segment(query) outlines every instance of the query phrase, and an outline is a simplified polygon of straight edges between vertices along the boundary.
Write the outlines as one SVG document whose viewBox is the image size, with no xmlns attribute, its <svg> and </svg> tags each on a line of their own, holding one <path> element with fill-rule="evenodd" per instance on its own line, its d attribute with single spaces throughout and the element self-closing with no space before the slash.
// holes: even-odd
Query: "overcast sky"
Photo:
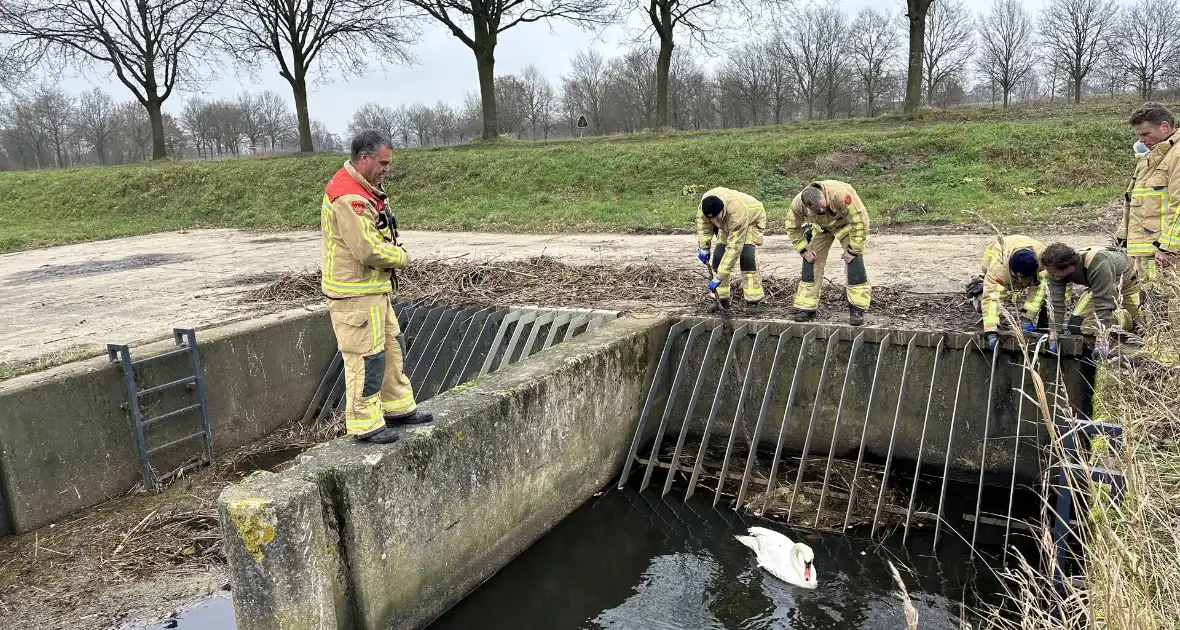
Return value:
<svg viewBox="0 0 1180 630">
<path fill-rule="evenodd" d="M 383 69 L 374 67 L 369 77 L 316 85 L 309 88 L 310 118 L 320 120 L 331 132 L 343 134 L 354 111 L 366 102 L 374 101 L 393 106 L 418 102 L 432 104 L 440 100 L 459 106 L 466 91 L 477 89 L 477 75 L 472 52 L 439 24 L 431 21 L 424 26 L 420 43 L 412 49 L 418 61 L 412 66 L 389 66 Z M 608 57 L 615 56 L 630 46 L 628 27 L 614 26 L 597 36 L 565 23 L 525 23 L 503 33 L 497 48 L 496 74 L 516 73 L 531 63 L 556 84 L 568 67 L 568 61 L 578 50 L 593 47 Z M 292 102 L 290 87 L 278 74 L 276 66 L 264 66 L 257 72 L 258 78 L 224 76 L 207 85 L 203 95 L 188 91 L 175 91 L 165 104 L 165 110 L 177 115 L 187 99 L 197 95 L 211 98 L 230 97 L 243 91 L 273 90 Z M 85 76 L 66 78 L 60 84 L 73 95 L 95 86 L 103 87 L 118 101 L 132 99 L 130 91 L 99 65 Z M 850 19 L 865 5 L 897 13 L 904 10 L 905 0 L 842 0 L 841 6 Z M 1025 0 L 1024 7 L 1037 13 L 1048 0 Z M 964 0 L 976 11 L 991 6 L 975 0 Z M 638 12 L 630 24 L 639 24 Z M 708 66 L 711 59 L 701 59 Z"/>
</svg>

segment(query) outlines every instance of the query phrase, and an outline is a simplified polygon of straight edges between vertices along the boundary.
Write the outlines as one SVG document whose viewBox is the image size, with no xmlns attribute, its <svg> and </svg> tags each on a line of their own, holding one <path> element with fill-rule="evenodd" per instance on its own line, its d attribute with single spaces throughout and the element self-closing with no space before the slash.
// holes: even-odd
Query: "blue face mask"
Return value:
<svg viewBox="0 0 1180 630">
<path fill-rule="evenodd" d="M 1141 156 L 1149 152 L 1149 148 L 1141 141 L 1137 141 L 1132 148 L 1137 156 Z"/>
</svg>

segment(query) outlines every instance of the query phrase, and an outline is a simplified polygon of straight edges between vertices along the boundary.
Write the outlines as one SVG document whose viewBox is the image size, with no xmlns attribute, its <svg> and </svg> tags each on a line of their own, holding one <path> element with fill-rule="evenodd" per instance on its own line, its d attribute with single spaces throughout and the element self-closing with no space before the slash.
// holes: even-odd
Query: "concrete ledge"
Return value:
<svg viewBox="0 0 1180 630">
<path fill-rule="evenodd" d="M 456 603 L 613 478 L 625 459 L 670 321 L 665 316 L 621 319 L 431 400 L 427 405 L 437 416 L 433 426 L 412 428 L 392 445 L 359 444 L 345 437 L 304 453 L 297 465 L 278 474 L 261 473 L 223 491 L 220 506 L 239 629 L 421 628 Z M 322 506 L 318 515 L 308 517 L 317 498 Z"/>
<path fill-rule="evenodd" d="M 0 509 L 0 534 L 27 532 L 105 500 L 123 494 L 140 481 L 135 433 L 129 416 L 120 406 L 126 399 L 120 367 L 103 356 L 0 382 L 0 508 L 7 507 L 8 517 Z M 302 414 L 335 351 L 334 337 L 325 310 L 296 309 L 197 333 L 215 453 L 227 451 L 255 441 Z M 152 427 L 148 432 L 149 445 L 159 445 L 199 430 L 199 417 L 194 413 Z M 145 368 L 137 377 L 156 384 L 188 373 L 186 357 L 176 357 Z M 180 399 L 195 402 L 195 396 L 182 390 L 162 396 L 144 398 L 145 412 L 154 415 L 181 407 Z M 196 440 L 153 456 L 153 463 L 162 470 L 201 451 Z M 176 348 L 171 340 L 132 348 L 133 358 L 153 356 Z"/>
</svg>

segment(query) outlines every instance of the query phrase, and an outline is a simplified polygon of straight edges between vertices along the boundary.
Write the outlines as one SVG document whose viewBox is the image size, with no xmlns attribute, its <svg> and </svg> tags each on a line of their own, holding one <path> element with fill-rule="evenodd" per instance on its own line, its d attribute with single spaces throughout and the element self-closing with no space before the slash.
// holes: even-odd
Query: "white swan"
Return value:
<svg viewBox="0 0 1180 630">
<path fill-rule="evenodd" d="M 781 533 L 760 527 L 749 527 L 750 536 L 735 536 L 737 540 L 754 551 L 760 566 L 779 579 L 802 588 L 815 589 L 817 585 L 813 550 L 805 543 L 795 543 Z"/>
</svg>

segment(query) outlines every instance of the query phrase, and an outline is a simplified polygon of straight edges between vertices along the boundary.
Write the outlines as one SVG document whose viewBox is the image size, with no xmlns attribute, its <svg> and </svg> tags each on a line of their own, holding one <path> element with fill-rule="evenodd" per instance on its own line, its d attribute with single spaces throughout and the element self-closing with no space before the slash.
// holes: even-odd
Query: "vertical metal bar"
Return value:
<svg viewBox="0 0 1180 630">
<path fill-rule="evenodd" d="M 448 335 L 457 317 L 457 313 L 449 309 L 440 314 L 433 327 L 428 338 L 424 344 L 418 344 L 421 349 L 416 354 L 416 359 L 409 373 L 414 391 L 419 391 L 422 387 L 422 382 L 426 371 L 433 363 L 443 348 L 443 341 Z"/>
<path fill-rule="evenodd" d="M 523 313 L 515 328 L 497 368 L 502 369 L 507 365 L 514 363 L 512 357 L 526 326 L 532 326 L 537 318 L 537 308 L 530 308 Z"/>
<path fill-rule="evenodd" d="M 127 398 L 126 408 L 130 413 L 134 429 L 135 429 L 141 476 L 146 489 L 151 490 L 155 488 L 154 479 L 151 472 L 148 460 L 148 455 L 142 421 L 142 415 L 137 393 L 138 388 L 136 383 L 129 346 L 125 344 L 108 344 L 108 352 L 112 362 L 118 361 L 121 366 Z"/>
<path fill-rule="evenodd" d="M 704 381 L 716 342 L 720 335 L 722 327 L 714 325 L 710 333 L 690 398 L 687 405 L 673 455 L 669 474 L 666 478 L 661 494 L 661 498 L 667 495 L 670 490 L 675 475 L 679 470 L 680 459 L 688 432 L 688 427 L 697 405 L 702 385 Z"/>
<path fill-rule="evenodd" d="M 509 325 L 519 320 L 522 315 L 522 311 L 518 310 L 512 310 L 501 321 L 494 338 L 490 346 L 484 362 L 480 371 L 479 375 L 484 376 L 490 371 L 497 351 Z"/>
<path fill-rule="evenodd" d="M 639 443 L 643 436 L 644 429 L 654 403 L 676 337 L 687 327 L 683 321 L 678 321 L 670 329 L 655 372 L 628 454 L 617 486 L 620 490 L 624 487 L 639 448 Z"/>
<path fill-rule="evenodd" d="M 529 335 L 521 349 L 519 361 L 527 358 L 532 354 L 540 329 L 548 323 L 552 329 L 552 323 L 557 316 L 558 312 L 554 310 L 550 310 L 537 319 L 534 323 Z"/>
<path fill-rule="evenodd" d="M 987 468 L 986 463 L 987 445 L 989 437 L 990 421 L 992 414 L 992 405 L 995 386 L 995 375 L 999 352 L 992 352 L 992 358 L 988 386 L 987 408 L 985 414 L 985 419 L 983 429 L 983 438 L 981 442 L 980 467 L 979 483 L 977 491 L 977 501 L 974 517 L 971 547 L 975 548 L 982 502 L 984 476 Z M 973 563 L 976 556 L 973 552 L 971 556 Z"/>
<path fill-rule="evenodd" d="M 492 311 L 484 321 L 479 333 L 475 339 L 470 352 L 460 372 L 455 384 L 468 381 L 476 375 L 478 369 L 483 365 L 484 361 L 481 357 L 487 356 L 481 353 L 490 352 L 490 338 L 500 329 L 503 319 L 509 315 L 510 311 L 506 309 Z"/>
<path fill-rule="evenodd" d="M 795 402 L 798 385 L 802 374 L 802 368 L 809 344 L 814 341 L 816 334 L 816 329 L 812 327 L 807 332 L 802 339 L 782 420 L 762 506 L 760 514 L 765 514 L 769 499 L 773 492 L 784 441 L 788 428 Z"/>
<path fill-rule="evenodd" d="M 701 442 L 684 500 L 688 501 L 693 495 L 702 470 L 704 456 L 707 448 L 712 424 L 718 410 L 726 375 L 738 343 L 747 333 L 748 324 L 744 324 L 733 332 L 724 362 L 718 375 L 713 402 L 702 433 Z"/>
<path fill-rule="evenodd" d="M 739 509 L 744 499 L 755 460 L 761 432 L 772 395 L 775 389 L 775 380 L 778 372 L 781 355 L 786 341 L 793 336 L 794 328 L 792 327 L 781 332 L 776 347 L 761 406 L 752 437 L 746 463 L 743 471 L 742 480 L 738 495 L 736 508 Z"/>
<path fill-rule="evenodd" d="M 764 325 L 756 332 L 742 386 L 740 391 L 738 400 L 718 481 L 712 504 L 715 509 L 717 505 L 728 474 L 728 467 L 738 428 L 741 423 L 746 399 L 752 378 L 758 350 L 761 342 L 766 335 L 767 327 Z"/>
<path fill-rule="evenodd" d="M 457 383 L 453 382 L 460 376 L 459 371 L 474 348 L 474 344 L 482 327 L 491 311 L 490 307 L 479 310 L 473 314 L 465 327 L 463 336 L 458 345 L 444 374 L 438 392 L 441 393 L 450 389 Z"/>
<path fill-rule="evenodd" d="M 678 365 L 672 383 L 661 418 L 660 423 L 653 441 L 648 464 L 645 469 L 639 490 L 639 492 L 643 492 L 649 484 L 654 470 L 658 452 L 664 436 L 668 421 L 672 413 L 675 401 L 692 348 L 693 342 L 703 329 L 706 323 L 702 322 L 697 324 L 689 329 Z M 673 475 L 674 469 L 669 469 L 669 476 Z"/>
<path fill-rule="evenodd" d="M 856 494 L 856 490 L 859 478 L 859 474 L 863 461 L 864 452 L 866 447 L 867 429 L 874 399 L 882 359 L 891 342 L 891 332 L 881 340 L 870 388 L 870 395 L 866 407 L 865 418 L 863 423 L 857 460 L 849 491 L 848 503 L 842 531 L 847 531 Z M 889 446 L 889 453 L 892 454 L 892 440 Z M 882 484 L 883 489 L 887 480 L 883 477 Z M 902 386 L 904 389 L 904 369 L 902 379 Z"/>
<path fill-rule="evenodd" d="M 306 423 L 317 410 L 317 405 L 321 398 L 325 397 L 330 390 L 329 382 L 333 382 L 337 372 L 342 366 L 342 356 L 340 352 L 336 351 L 327 369 L 302 418 L 301 423 Z"/>
<path fill-rule="evenodd" d="M 200 360 L 196 337 L 195 329 L 174 329 L 177 344 L 181 346 L 181 338 L 185 339 L 188 346 L 190 365 L 195 381 L 195 388 L 199 406 L 199 412 L 203 434 L 203 440 L 209 463 L 212 464 L 214 460 L 214 455 L 210 424 L 208 418 L 202 365 Z"/>
<path fill-rule="evenodd" d="M 919 448 L 906 516 L 903 537 L 903 547 L 908 538 L 914 508 L 925 446 L 925 437 L 929 422 L 939 363 L 945 341 L 945 336 L 941 336 L 936 347 L 928 392 L 928 397 L 919 444 Z"/>
<path fill-rule="evenodd" d="M 574 316 L 575 311 L 563 309 L 552 323 L 542 346 L 542 352 L 553 345 L 558 330 L 563 326 L 567 326 Z"/>
<path fill-rule="evenodd" d="M 831 468 L 834 457 L 834 451 L 842 419 L 844 403 L 848 386 L 853 368 L 853 364 L 858 352 L 864 341 L 865 332 L 861 331 L 854 339 L 846 367 L 846 371 L 839 398 L 837 412 L 835 417 L 833 430 L 829 448 L 829 453 L 824 473 L 822 487 L 817 509 L 816 524 L 818 524 L 826 498 L 829 485 Z"/>
<path fill-rule="evenodd" d="M 823 395 L 823 391 L 828 371 L 829 358 L 839 338 L 839 331 L 833 331 L 829 336 L 823 361 L 821 365 L 821 371 L 809 424 L 802 452 L 790 503 L 788 509 L 788 522 L 793 514 L 793 509 L 802 483 L 802 479 L 808 457 L 808 453 Z"/>
<path fill-rule="evenodd" d="M 444 334 L 435 343 L 437 349 L 427 366 L 426 373 L 419 384 L 415 385 L 415 391 L 420 393 L 419 401 L 427 400 L 437 394 L 439 387 L 433 387 L 432 383 L 437 380 L 438 370 L 445 364 L 449 366 L 453 361 L 453 357 L 458 354 L 461 339 L 457 339 L 459 331 L 465 324 L 469 327 L 476 309 L 468 308 L 455 314 L 451 323 Z"/>
<path fill-rule="evenodd" d="M 1003 565 L 1006 569 L 1009 552 L 1009 540 L 1011 528 L 1016 482 L 1016 472 L 1019 456 L 1021 433 L 1021 427 L 1023 420 L 1023 410 L 1025 395 L 1027 370 L 1037 368 L 1040 349 L 1046 338 L 1042 337 L 1037 343 L 1031 355 L 1033 359 L 1033 366 L 1022 365 L 1020 388 L 1018 396 L 1018 408 L 1016 420 L 1016 432 L 1010 483 L 1010 489 L 1005 526 L 1002 560 Z"/>
<path fill-rule="evenodd" d="M 917 334 L 911 336 L 907 346 L 905 359 L 901 375 L 896 409 L 890 436 L 882 482 L 874 514 L 870 537 L 875 537 L 880 520 L 880 516 L 883 508 L 885 494 L 891 469 L 891 465 L 902 404 L 906 391 L 908 370 L 910 366 L 913 351 L 917 337 Z"/>
<path fill-rule="evenodd" d="M 404 363 L 403 372 L 411 371 L 415 368 L 424 349 L 428 346 L 431 336 L 435 331 L 443 314 L 449 310 L 445 307 L 438 307 L 429 311 L 418 330 L 414 332 L 412 340 L 408 339 L 409 346 L 403 358 Z"/>
<path fill-rule="evenodd" d="M 946 446 L 946 453 L 936 521 L 932 549 L 937 549 L 943 519 L 946 490 L 949 472 L 949 466 L 951 461 L 955 423 L 957 416 L 958 403 L 960 396 L 963 376 L 967 360 L 971 353 L 972 345 L 964 345 L 963 354 L 956 390 Z"/>
</svg>

